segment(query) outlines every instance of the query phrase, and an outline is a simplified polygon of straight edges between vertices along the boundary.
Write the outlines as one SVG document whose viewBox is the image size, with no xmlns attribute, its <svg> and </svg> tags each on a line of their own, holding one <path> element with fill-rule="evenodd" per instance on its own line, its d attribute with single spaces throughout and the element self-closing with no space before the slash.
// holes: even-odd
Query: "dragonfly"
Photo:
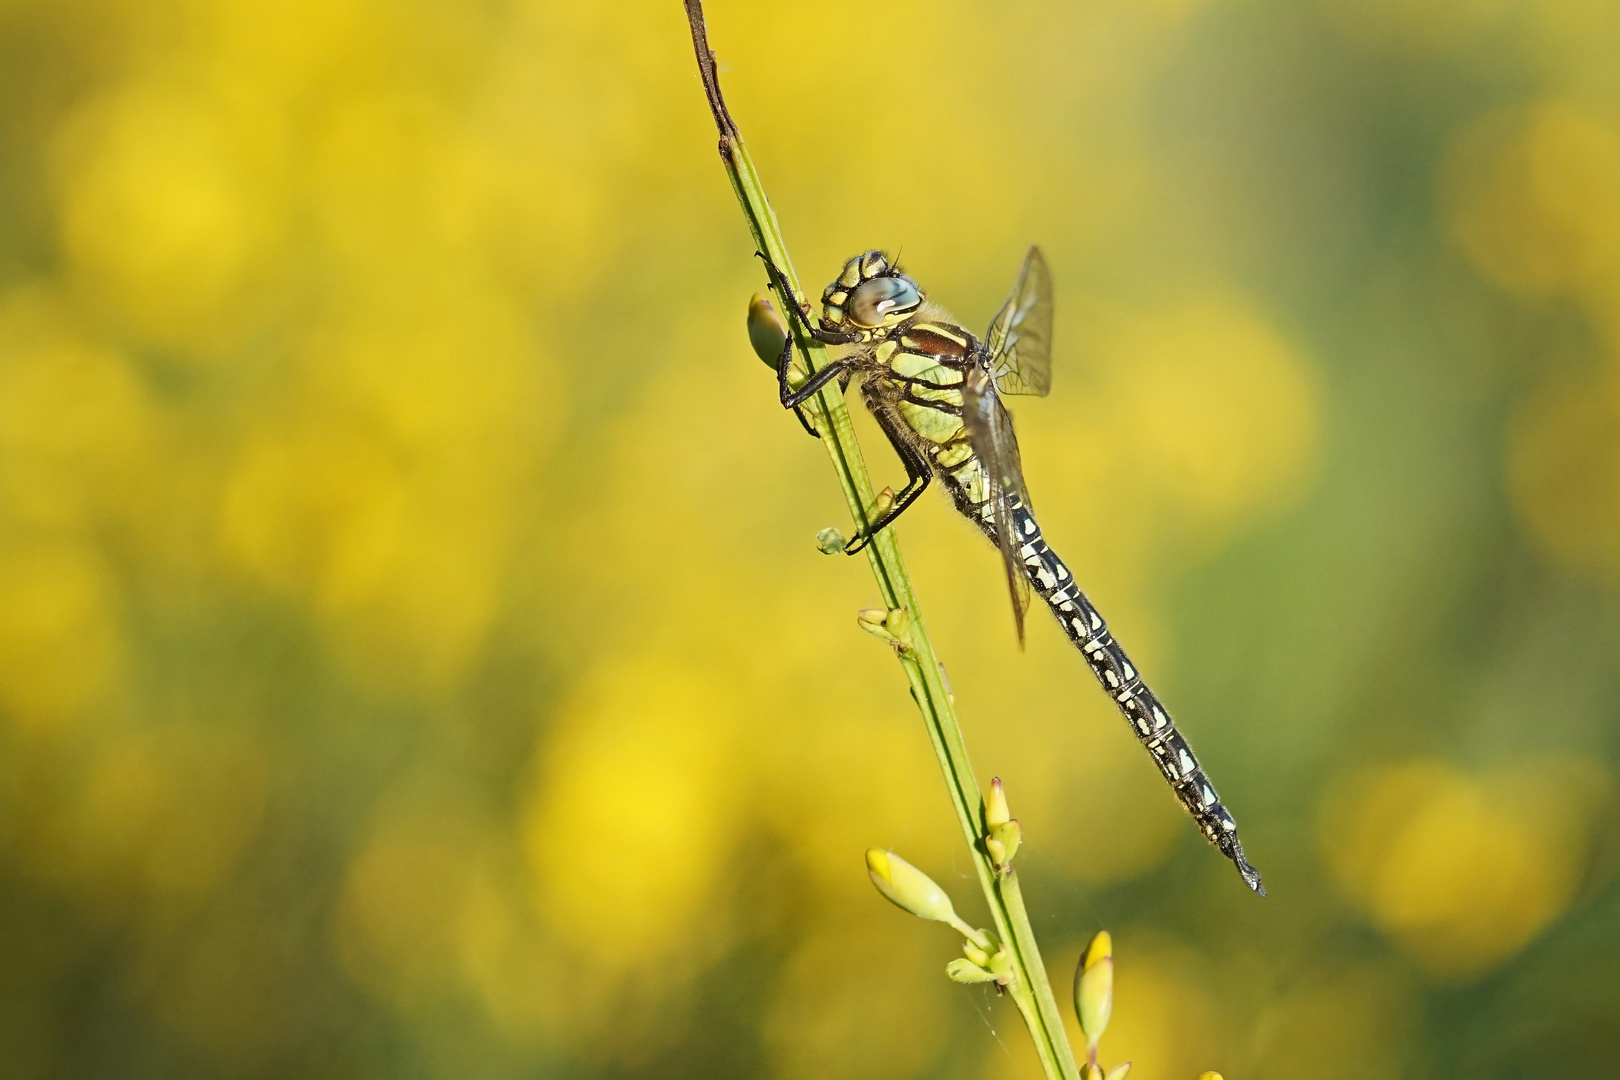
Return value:
<svg viewBox="0 0 1620 1080">
<path fill-rule="evenodd" d="M 1250 890 L 1265 896 L 1260 874 L 1247 862 L 1235 823 L 1187 742 L 1064 563 L 1048 545 L 1031 506 L 1012 420 L 1002 397 L 1050 393 L 1053 304 L 1050 272 L 1038 247 L 1030 247 L 1011 293 L 981 339 L 960 325 L 883 252 L 871 249 L 851 258 L 823 292 L 817 325 L 811 323 L 808 303 L 801 307 L 780 269 L 763 256 L 772 282 L 800 327 L 816 342 L 839 349 L 840 355 L 809 375 L 795 361 L 794 340 L 787 335 L 775 364 L 781 404 L 795 412 L 810 434 L 817 434 L 804 412 L 812 397 L 835 378 L 843 391 L 856 382 L 868 409 L 906 469 L 907 484 L 861 533 L 844 544 L 845 553 L 855 554 L 892 523 L 936 480 L 958 510 L 984 533 L 1001 554 L 1020 644 L 1032 592 L 1041 598 L 1122 714 L 1204 836 L 1233 862 Z"/>
</svg>

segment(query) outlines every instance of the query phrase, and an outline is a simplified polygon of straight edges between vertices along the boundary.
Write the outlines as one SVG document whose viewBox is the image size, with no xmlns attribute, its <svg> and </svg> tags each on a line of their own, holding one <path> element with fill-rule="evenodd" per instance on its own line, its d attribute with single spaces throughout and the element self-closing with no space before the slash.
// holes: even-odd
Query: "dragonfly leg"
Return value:
<svg viewBox="0 0 1620 1080">
<path fill-rule="evenodd" d="M 794 344 L 790 335 L 785 342 L 777 363 L 779 388 L 786 390 L 786 373 L 792 364 Z M 806 432 L 814 438 L 821 438 L 820 434 L 811 423 L 803 408 L 795 406 L 791 410 Z M 847 380 L 841 382 L 841 389 L 847 387 Z"/>
<path fill-rule="evenodd" d="M 807 335 L 825 345 L 851 344 L 859 339 L 857 334 L 835 332 L 812 326 L 803 310 L 799 305 L 782 271 L 763 253 L 756 252 L 765 264 L 770 280 L 783 302 L 784 306 L 797 321 Z"/>
<path fill-rule="evenodd" d="M 788 379 L 791 363 L 792 343 L 791 339 L 785 345 L 778 363 L 779 396 L 783 407 L 796 409 L 802 405 L 834 378 L 839 378 L 841 387 L 846 385 L 860 357 L 851 357 L 835 360 L 813 374 L 796 389 L 790 386 Z"/>
<path fill-rule="evenodd" d="M 855 554 L 864 548 L 878 532 L 887 527 L 923 493 L 933 476 L 931 464 L 923 452 L 905 435 L 899 421 L 886 409 L 873 409 L 874 417 L 904 465 L 908 476 L 908 483 L 895 498 L 891 508 L 861 534 L 850 540 L 844 547 L 845 554 Z"/>
</svg>

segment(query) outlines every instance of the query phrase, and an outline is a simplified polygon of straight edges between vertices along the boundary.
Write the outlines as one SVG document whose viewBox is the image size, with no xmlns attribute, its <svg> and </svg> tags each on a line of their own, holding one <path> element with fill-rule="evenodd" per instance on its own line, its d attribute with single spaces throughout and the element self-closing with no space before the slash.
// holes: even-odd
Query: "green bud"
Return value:
<svg viewBox="0 0 1620 1080">
<path fill-rule="evenodd" d="M 875 521 L 890 511 L 893 507 L 896 495 L 891 487 L 885 487 L 875 496 L 869 512 L 871 521 Z"/>
<path fill-rule="evenodd" d="M 747 325 L 750 341 L 757 356 L 774 371 L 788 338 L 788 331 L 769 299 L 763 295 L 755 293 L 748 305 Z"/>
<path fill-rule="evenodd" d="M 923 919 L 956 925 L 960 922 L 948 897 L 941 888 L 925 874 L 898 856 L 874 847 L 865 854 L 869 875 L 880 893 L 897 906 Z"/>
<path fill-rule="evenodd" d="M 857 614 L 857 623 L 864 630 L 883 640 L 893 642 L 893 636 L 887 628 L 888 611 L 884 609 L 870 608 L 861 610 Z"/>
<path fill-rule="evenodd" d="M 1111 1017 L 1113 982 L 1113 961 L 1111 947 L 1111 937 L 1107 931 L 1098 931 L 1085 951 L 1077 968 L 1074 986 L 1074 1001 L 1077 1017 L 1093 1053 Z"/>
<path fill-rule="evenodd" d="M 981 983 L 997 981 L 997 976 L 967 959 L 959 958 L 949 962 L 946 969 L 947 976 L 954 981 L 961 983 Z"/>
<path fill-rule="evenodd" d="M 964 942 L 963 951 L 966 957 L 978 966 L 988 968 L 993 958 L 991 953 L 972 942 Z"/>
<path fill-rule="evenodd" d="M 991 828 L 985 842 L 986 849 L 999 871 L 1005 874 L 1021 843 L 1021 827 L 1016 818 L 996 825 Z"/>
<path fill-rule="evenodd" d="M 1109 1072 L 1104 1080 L 1124 1080 L 1131 1068 L 1132 1062 L 1124 1062 Z M 1213 1078 L 1213 1080 L 1221 1080 L 1218 1074 L 1206 1073 L 1199 1080 L 1207 1080 L 1207 1078 Z"/>
<path fill-rule="evenodd" d="M 901 651 L 907 651 L 913 646 L 910 637 L 911 620 L 908 613 L 904 608 L 888 610 L 872 608 L 860 610 L 857 616 L 858 626 Z"/>
<path fill-rule="evenodd" d="M 819 551 L 829 555 L 842 553 L 848 541 L 836 527 L 828 527 L 819 531 L 815 536 L 816 544 Z"/>
</svg>

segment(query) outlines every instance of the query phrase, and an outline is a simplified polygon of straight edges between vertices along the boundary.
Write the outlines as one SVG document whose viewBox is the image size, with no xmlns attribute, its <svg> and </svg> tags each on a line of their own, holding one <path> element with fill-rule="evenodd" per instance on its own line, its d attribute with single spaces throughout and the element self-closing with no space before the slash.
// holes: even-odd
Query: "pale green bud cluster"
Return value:
<svg viewBox="0 0 1620 1080">
<path fill-rule="evenodd" d="M 903 608 L 888 610 L 873 608 L 864 609 L 857 614 L 858 625 L 864 630 L 891 645 L 898 651 L 907 651 L 913 647 L 911 635 L 911 618 L 908 611 Z"/>
</svg>

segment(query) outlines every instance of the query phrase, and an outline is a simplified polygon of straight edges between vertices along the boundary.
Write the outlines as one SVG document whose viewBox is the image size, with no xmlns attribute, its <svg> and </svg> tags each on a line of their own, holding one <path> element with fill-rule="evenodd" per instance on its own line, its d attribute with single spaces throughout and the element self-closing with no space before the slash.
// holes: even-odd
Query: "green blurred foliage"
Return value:
<svg viewBox="0 0 1620 1080">
<path fill-rule="evenodd" d="M 1037 1071 L 1007 1002 L 942 977 L 955 941 L 896 913 L 866 883 L 862 851 L 893 844 L 981 917 L 931 752 L 887 652 L 852 625 L 875 596 L 863 562 L 818 555 L 814 531 L 846 522 L 822 454 L 781 410 L 742 329 L 746 300 L 764 281 L 720 168 L 678 5 L 434 0 L 0 0 L 0 1057 L 6 1077 L 1032 1077 Z M 1025 889 L 1057 984 L 1099 925 L 1115 930 L 1120 972 L 1110 1051 L 1139 1077 L 1609 1077 L 1620 1054 L 1620 941 L 1614 780 L 1620 737 L 1620 15 L 1608 0 L 1095 0 L 1077 4 L 713 4 L 709 13 L 726 87 L 812 290 L 858 249 L 884 245 L 972 327 L 988 322 L 1028 242 L 1041 242 L 1058 280 L 1057 384 L 1049 400 L 1014 402 L 1032 491 L 1052 538 L 1170 702 L 1235 812 L 1272 895 L 1258 902 L 1196 834 L 1079 660 L 1041 619 L 1020 655 L 992 551 L 933 497 L 899 526 L 982 776 L 1003 775 L 1023 828 Z M 880 483 L 899 468 L 868 438 Z"/>
</svg>

